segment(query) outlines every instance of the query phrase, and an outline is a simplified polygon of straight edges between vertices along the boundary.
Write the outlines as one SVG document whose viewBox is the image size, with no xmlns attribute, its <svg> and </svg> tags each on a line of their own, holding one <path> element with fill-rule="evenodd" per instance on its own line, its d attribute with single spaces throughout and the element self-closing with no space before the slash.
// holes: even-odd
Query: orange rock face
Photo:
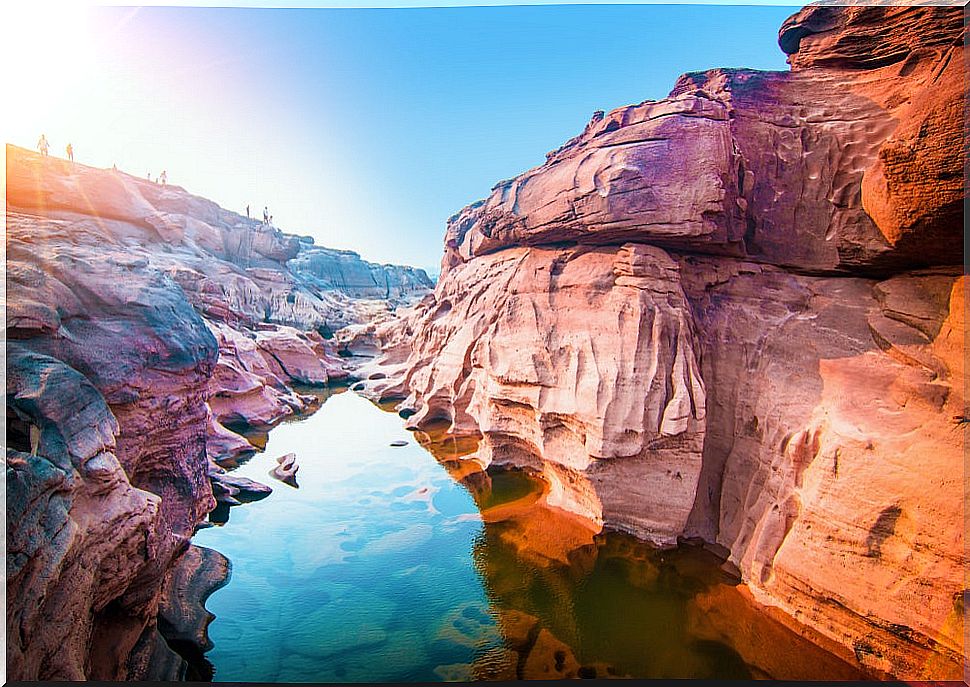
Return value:
<svg viewBox="0 0 970 687">
<path fill-rule="evenodd" d="M 551 486 L 547 502 L 584 517 L 595 527 L 622 529 L 660 544 L 695 535 L 724 546 L 757 601 L 775 608 L 808 637 L 837 651 L 870 675 L 922 679 L 960 678 L 963 662 L 964 526 L 963 442 L 966 417 L 963 368 L 962 187 L 966 52 L 960 8 L 808 7 L 784 23 L 779 38 L 793 71 L 716 70 L 682 76 L 667 99 L 596 114 L 583 133 L 548 155 L 546 164 L 496 186 L 489 197 L 460 211 L 448 222 L 441 281 L 405 322 L 377 326 L 367 335 L 385 351 L 363 393 L 397 401 L 415 428 L 445 422 L 454 436 L 482 435 L 478 461 L 525 466 L 543 472 Z"/>
</svg>

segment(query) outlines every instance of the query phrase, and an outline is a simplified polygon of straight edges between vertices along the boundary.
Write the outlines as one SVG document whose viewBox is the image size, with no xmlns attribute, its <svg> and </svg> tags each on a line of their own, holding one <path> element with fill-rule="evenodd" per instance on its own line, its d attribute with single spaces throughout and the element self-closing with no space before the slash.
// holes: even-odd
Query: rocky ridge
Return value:
<svg viewBox="0 0 970 687">
<path fill-rule="evenodd" d="M 338 382 L 349 377 L 330 337 L 334 330 L 385 313 L 425 293 L 432 282 L 419 270 L 363 262 L 356 254 L 333 251 L 230 212 L 176 187 L 159 185 L 111 170 L 98 170 L 7 146 L 7 331 L 8 635 L 7 668 L 10 679 L 145 679 L 184 674 L 185 662 L 176 650 L 189 630 L 159 621 L 174 571 L 211 564 L 217 558 L 186 548 L 189 537 L 219 499 L 227 502 L 238 490 L 219 463 L 256 449 L 235 430 L 269 428 L 284 417 L 309 409 L 317 400 L 298 389 Z M 227 563 L 220 574 L 199 570 L 184 579 L 218 579 L 228 574 Z"/>
<path fill-rule="evenodd" d="M 963 516 L 964 346 L 963 207 L 965 64 L 962 7 L 809 7 L 784 22 L 778 40 L 792 67 L 788 73 L 721 69 L 681 76 L 668 98 L 595 114 L 583 133 L 548 155 L 543 165 L 497 185 L 488 198 L 465 208 L 449 220 L 439 284 L 404 321 L 369 328 L 360 345 L 383 350 L 383 359 L 363 370 L 362 392 L 382 401 L 394 399 L 414 429 L 446 424 L 453 436 L 481 436 L 477 461 L 533 468 L 550 483 L 547 501 L 598 526 L 624 530 L 664 546 L 695 536 L 723 548 L 759 602 L 777 608 L 795 629 L 830 647 L 872 676 L 958 679 L 963 673 Z"/>
</svg>

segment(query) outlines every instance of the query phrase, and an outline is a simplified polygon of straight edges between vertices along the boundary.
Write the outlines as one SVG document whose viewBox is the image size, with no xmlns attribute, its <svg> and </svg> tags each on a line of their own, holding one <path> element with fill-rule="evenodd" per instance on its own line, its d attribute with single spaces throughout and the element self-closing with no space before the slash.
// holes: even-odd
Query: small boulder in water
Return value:
<svg viewBox="0 0 970 687">
<path fill-rule="evenodd" d="M 250 479 L 224 472 L 210 474 L 213 488 L 213 492 L 216 496 L 217 500 L 221 500 L 221 496 L 228 495 L 243 503 L 255 501 L 267 497 L 273 490 L 268 486 Z"/>
<path fill-rule="evenodd" d="M 291 486 L 296 487 L 295 475 L 299 468 L 296 462 L 296 457 L 294 453 L 289 453 L 277 458 L 278 465 L 270 472 L 271 476 Z"/>
</svg>

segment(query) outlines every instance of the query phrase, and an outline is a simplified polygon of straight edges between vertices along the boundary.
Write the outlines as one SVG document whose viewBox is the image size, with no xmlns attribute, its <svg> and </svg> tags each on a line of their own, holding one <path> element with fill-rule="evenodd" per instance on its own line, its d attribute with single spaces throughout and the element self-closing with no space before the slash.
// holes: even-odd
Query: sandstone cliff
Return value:
<svg viewBox="0 0 970 687">
<path fill-rule="evenodd" d="M 425 292 L 431 283 L 421 270 L 368 264 L 355 255 L 331 251 L 239 216 L 181 189 L 49 158 L 7 146 L 7 283 L 8 559 L 8 675 L 11 679 L 160 678 L 184 672 L 184 661 L 169 647 L 180 641 L 169 623 L 161 627 L 156 619 L 172 566 L 185 568 L 187 539 L 217 501 L 234 494 L 217 462 L 255 449 L 248 441 L 228 428 L 266 428 L 316 402 L 293 387 L 325 384 L 348 376 L 329 338 L 331 331 L 391 309 Z M 330 275 L 325 280 L 302 262 Z"/>
<path fill-rule="evenodd" d="M 965 551 L 963 547 L 964 307 L 962 228 L 965 81 L 964 14 L 960 7 L 808 7 L 785 21 L 778 38 L 792 71 L 716 70 L 682 76 L 668 98 L 595 114 L 583 133 L 548 155 L 545 164 L 497 185 L 488 198 L 463 209 L 448 222 L 441 279 L 408 319 L 369 332 L 384 353 L 363 393 L 398 401 L 412 428 L 447 424 L 454 435 L 481 435 L 478 462 L 532 466 L 545 474 L 550 504 L 665 546 L 695 536 L 723 547 L 758 600 L 782 610 L 792 625 L 876 676 L 954 678 L 962 676 Z"/>
</svg>

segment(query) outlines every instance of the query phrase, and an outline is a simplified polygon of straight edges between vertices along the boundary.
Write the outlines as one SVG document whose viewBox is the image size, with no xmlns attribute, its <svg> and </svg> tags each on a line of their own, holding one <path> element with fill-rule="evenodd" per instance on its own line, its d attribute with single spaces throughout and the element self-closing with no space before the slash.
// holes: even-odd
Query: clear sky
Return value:
<svg viewBox="0 0 970 687">
<path fill-rule="evenodd" d="M 288 232 L 313 235 L 321 245 L 358 250 L 367 259 L 438 269 L 446 218 L 465 205 L 487 195 L 495 183 L 544 162 L 544 154 L 580 132 L 593 112 L 666 95 L 680 73 L 722 66 L 788 69 L 775 37 L 782 21 L 794 11 L 792 7 L 676 5 L 565 5 L 399 9 L 289 9 L 160 7 L 136 9 L 116 7 L 28 14 L 2 47 L 5 65 L 16 65 L 6 88 L 3 128 L 8 141 L 32 148 L 43 131 L 59 156 L 70 140 L 81 162 L 142 175 L 166 170 L 170 181 L 242 213 L 248 202 L 258 214 L 268 204 L 276 225 Z"/>
</svg>

